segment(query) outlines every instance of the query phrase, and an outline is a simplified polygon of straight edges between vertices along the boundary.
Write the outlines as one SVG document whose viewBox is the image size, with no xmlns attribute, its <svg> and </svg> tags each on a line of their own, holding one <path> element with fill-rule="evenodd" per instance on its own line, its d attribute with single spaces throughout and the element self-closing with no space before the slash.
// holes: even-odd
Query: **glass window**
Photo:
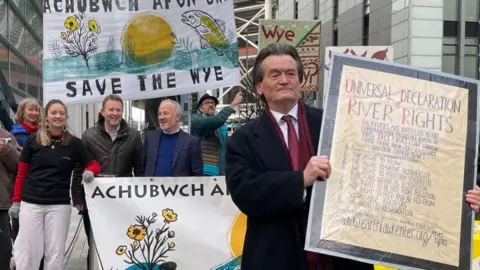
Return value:
<svg viewBox="0 0 480 270">
<path fill-rule="evenodd" d="M 25 16 L 25 11 L 26 1 L 29 1 L 27 0 L 13 0 L 13 1 L 11 0 L 18 8 L 23 16 Z"/>
<path fill-rule="evenodd" d="M 27 66 L 27 93 L 37 98 L 39 97 L 39 92 L 38 94 L 39 88 L 39 79 L 40 81 L 39 74 L 40 76 L 39 71 L 28 65 Z"/>
<path fill-rule="evenodd" d="M 34 5 L 32 4 L 28 4 L 26 7 L 26 19 L 31 26 L 33 27 L 34 31 L 38 34 L 39 21 L 38 17 L 39 17 L 36 9 Z"/>
<path fill-rule="evenodd" d="M 29 84 L 27 86 L 27 93 L 33 97 L 37 99 L 39 98 L 39 93 L 38 86 Z"/>
<path fill-rule="evenodd" d="M 10 10 L 9 15 L 9 27 L 10 31 L 9 36 L 9 40 L 15 47 L 18 50 L 23 54 L 25 55 L 26 42 L 25 41 L 25 28 L 23 24 L 19 18 Z"/>
<path fill-rule="evenodd" d="M 27 35 L 26 36 L 26 42 L 27 46 L 26 51 L 26 56 L 29 61 L 36 66 L 38 66 L 38 64 L 37 62 L 39 61 L 38 56 L 38 52 L 37 41 L 33 36 L 27 29 L 26 31 Z"/>
<path fill-rule="evenodd" d="M 43 20 L 39 19 L 39 21 L 38 34 L 40 38 L 43 37 Z"/>
<path fill-rule="evenodd" d="M 478 38 L 479 36 L 479 23 L 475 22 L 466 22 L 465 25 L 465 37 L 468 38 Z"/>
<path fill-rule="evenodd" d="M 10 84 L 24 91 L 26 90 L 25 62 L 19 58 L 12 52 L 11 51 L 9 55 L 10 59 Z"/>
<path fill-rule="evenodd" d="M 8 49 L 4 44 L 0 42 L 0 70 L 4 75 L 7 81 L 9 81 L 9 58 Z"/>
<path fill-rule="evenodd" d="M 7 7 L 8 5 L 6 1 L 7 0 L 0 0 L 0 35 L 5 36 L 3 37 L 8 38 L 8 15 L 7 17 L 8 9 Z"/>
<path fill-rule="evenodd" d="M 43 53 L 43 47 L 41 43 L 40 44 L 39 43 L 37 47 L 38 49 L 38 61 L 39 59 L 37 66 L 40 70 L 42 69 Z"/>
<path fill-rule="evenodd" d="M 458 21 L 444 21 L 443 31 L 443 35 L 446 37 L 457 37 L 458 35 Z"/>
<path fill-rule="evenodd" d="M 43 101 L 43 85 L 42 72 L 40 72 L 39 81 L 39 98 L 42 103 Z"/>
</svg>

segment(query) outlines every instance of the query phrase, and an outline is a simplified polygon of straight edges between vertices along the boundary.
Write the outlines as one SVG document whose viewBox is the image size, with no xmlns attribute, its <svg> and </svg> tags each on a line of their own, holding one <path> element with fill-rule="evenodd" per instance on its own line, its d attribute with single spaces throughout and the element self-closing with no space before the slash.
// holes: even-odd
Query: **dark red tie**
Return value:
<svg viewBox="0 0 480 270">
<path fill-rule="evenodd" d="M 293 126 L 292 117 L 289 115 L 284 115 L 281 119 L 287 123 L 288 133 L 288 143 L 289 155 L 290 157 L 293 170 L 296 171 L 300 169 L 299 158 L 299 144 L 294 125 Z"/>
</svg>

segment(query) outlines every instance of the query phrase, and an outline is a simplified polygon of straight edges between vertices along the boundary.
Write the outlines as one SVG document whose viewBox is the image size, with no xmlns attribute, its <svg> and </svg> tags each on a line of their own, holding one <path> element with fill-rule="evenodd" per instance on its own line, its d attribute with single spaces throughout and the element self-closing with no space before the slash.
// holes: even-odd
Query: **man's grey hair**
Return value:
<svg viewBox="0 0 480 270">
<path fill-rule="evenodd" d="M 303 64 L 299 56 L 297 50 L 293 46 L 281 43 L 272 43 L 264 48 L 258 53 L 252 70 L 254 86 L 255 86 L 262 81 L 264 76 L 263 63 L 266 58 L 270 56 L 274 56 L 289 55 L 295 60 L 297 64 L 297 68 L 298 76 L 300 83 L 302 83 L 304 74 L 303 73 Z"/>
<path fill-rule="evenodd" d="M 176 101 L 171 99 L 166 99 L 162 101 L 159 106 L 163 104 L 170 104 L 174 105 L 175 109 L 178 114 L 181 114 L 182 112 L 182 108 L 180 104 Z"/>
</svg>

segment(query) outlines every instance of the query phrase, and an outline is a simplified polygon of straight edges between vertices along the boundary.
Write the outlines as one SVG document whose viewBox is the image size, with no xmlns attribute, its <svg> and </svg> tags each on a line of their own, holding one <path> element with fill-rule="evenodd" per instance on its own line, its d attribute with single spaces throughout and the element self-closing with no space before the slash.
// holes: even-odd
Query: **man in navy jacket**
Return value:
<svg viewBox="0 0 480 270">
<path fill-rule="evenodd" d="M 161 102 L 158 111 L 158 119 L 161 130 L 151 131 L 145 135 L 144 142 L 144 148 L 145 176 L 162 176 L 166 177 L 173 176 L 201 176 L 203 173 L 203 167 L 202 156 L 199 139 L 183 131 L 179 126 L 181 111 L 181 106 L 175 101 L 167 99 Z"/>
</svg>

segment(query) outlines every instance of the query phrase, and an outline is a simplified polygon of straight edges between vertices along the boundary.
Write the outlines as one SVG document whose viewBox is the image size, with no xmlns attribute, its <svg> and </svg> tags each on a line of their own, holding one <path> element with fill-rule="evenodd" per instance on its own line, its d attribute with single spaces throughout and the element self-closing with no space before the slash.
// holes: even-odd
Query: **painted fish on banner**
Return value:
<svg viewBox="0 0 480 270">
<path fill-rule="evenodd" d="M 224 177 L 187 177 L 167 178 L 156 177 L 152 178 L 98 178 L 91 183 L 85 185 L 85 190 L 88 208 L 99 258 L 100 269 L 156 270 L 195 269 L 235 270 L 240 269 L 242 251 L 246 228 L 246 217 L 233 203 L 227 190 Z"/>
<path fill-rule="evenodd" d="M 234 18 L 233 5 L 232 1 L 196 0 L 174 1 L 165 0 L 89 1 L 44 0 L 44 39 L 43 76 L 45 101 L 56 99 L 72 104 L 101 102 L 107 94 L 117 94 L 126 100 L 134 100 L 184 94 L 239 84 L 239 75 L 238 48 Z"/>
</svg>

